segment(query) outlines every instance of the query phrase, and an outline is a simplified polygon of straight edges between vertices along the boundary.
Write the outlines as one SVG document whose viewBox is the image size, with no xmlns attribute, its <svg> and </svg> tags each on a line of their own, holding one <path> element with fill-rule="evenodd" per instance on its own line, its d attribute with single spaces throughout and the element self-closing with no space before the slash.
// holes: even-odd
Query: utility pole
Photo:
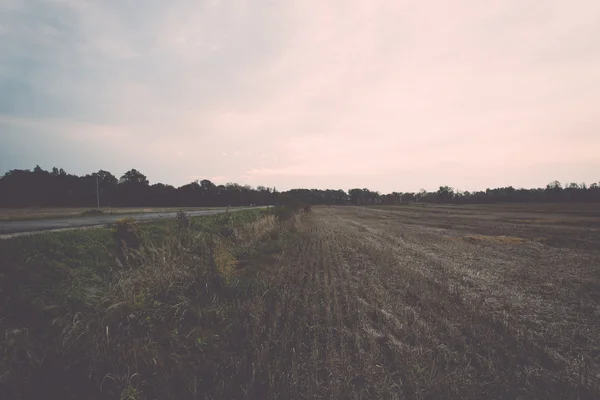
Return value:
<svg viewBox="0 0 600 400">
<path fill-rule="evenodd" d="M 100 209 L 99 192 L 99 184 L 98 177 L 96 177 L 96 181 L 97 197 L 97 208 Z"/>
</svg>

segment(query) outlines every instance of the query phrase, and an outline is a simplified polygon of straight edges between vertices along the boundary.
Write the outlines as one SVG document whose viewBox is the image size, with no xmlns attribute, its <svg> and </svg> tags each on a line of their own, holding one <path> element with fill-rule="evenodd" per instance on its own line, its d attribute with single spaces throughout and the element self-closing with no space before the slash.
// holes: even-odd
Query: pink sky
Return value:
<svg viewBox="0 0 600 400">
<path fill-rule="evenodd" d="M 62 24 L 48 25 L 40 20 L 36 28 L 24 29 L 21 21 L 0 30 L 0 43 L 18 41 L 7 54 L 0 56 L 0 86 L 6 80 L 25 82 L 25 88 L 0 103 L 0 154 L 5 160 L 1 168 L 29 168 L 38 163 L 46 168 L 57 165 L 75 173 L 86 173 L 103 168 L 118 175 L 133 167 L 147 174 L 150 180 L 180 185 L 202 178 L 286 189 L 296 187 L 342 188 L 365 187 L 385 192 L 433 189 L 445 184 L 463 190 L 510 185 L 521 187 L 543 186 L 551 180 L 596 182 L 600 180 L 600 2 L 596 1 L 378 1 L 252 1 L 248 0 L 199 2 L 190 0 L 169 2 L 160 7 L 126 9 L 121 2 L 92 3 L 73 1 L 48 2 Z M 35 2 L 8 2 L 4 15 L 24 15 L 36 22 Z M 44 66 L 25 73 L 18 61 L 37 48 L 45 51 L 28 55 Z"/>
</svg>

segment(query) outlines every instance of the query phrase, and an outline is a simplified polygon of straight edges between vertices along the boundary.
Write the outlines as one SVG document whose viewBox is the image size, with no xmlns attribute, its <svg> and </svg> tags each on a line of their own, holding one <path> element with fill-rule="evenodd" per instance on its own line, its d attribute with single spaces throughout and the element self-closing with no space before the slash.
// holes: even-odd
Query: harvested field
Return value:
<svg viewBox="0 0 600 400">
<path fill-rule="evenodd" d="M 0 322 L 9 336 L 16 332 L 29 332 L 22 342 L 38 359 L 54 361 L 33 368 L 16 358 L 1 376 L 9 376 L 17 365 L 38 393 L 48 393 L 47 384 L 56 393 L 79 393 L 75 398 L 314 399 L 600 399 L 600 228 L 597 217 L 582 217 L 556 209 L 541 211 L 530 207 L 507 209 L 499 207 L 400 206 L 396 207 L 317 207 L 308 213 L 277 222 L 272 214 L 235 229 L 213 228 L 230 239 L 211 239 L 183 234 L 181 244 L 152 250 L 141 267 L 119 273 L 107 286 L 113 288 L 97 302 L 76 310 L 50 308 L 43 297 L 28 305 L 28 319 L 40 312 L 36 330 L 22 322 L 18 313 Z M 208 267 L 227 277 L 216 286 L 207 276 Z M 47 319 L 63 330 L 41 328 Z M 18 354 L 15 347 L 4 347 L 5 354 Z M 47 346 L 34 346 L 36 335 Z M 214 259 L 214 264 L 201 264 L 206 257 Z"/>
<path fill-rule="evenodd" d="M 539 224 L 514 222 L 514 215 L 493 208 L 443 207 L 400 207 L 394 208 L 324 207 L 315 209 L 299 244 L 287 253 L 284 262 L 287 274 L 279 291 L 285 294 L 274 310 L 270 349 L 277 362 L 271 369 L 279 374 L 272 382 L 276 393 L 309 398 L 537 398 L 541 399 L 600 398 L 600 226 L 592 218 L 582 221 L 562 215 L 559 222 Z M 556 218 L 538 213 L 536 219 Z"/>
</svg>

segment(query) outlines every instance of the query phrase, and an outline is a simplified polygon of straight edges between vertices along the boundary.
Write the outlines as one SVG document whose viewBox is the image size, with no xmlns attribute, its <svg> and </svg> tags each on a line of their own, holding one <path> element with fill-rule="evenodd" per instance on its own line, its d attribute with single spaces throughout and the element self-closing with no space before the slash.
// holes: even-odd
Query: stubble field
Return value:
<svg viewBox="0 0 600 400">
<path fill-rule="evenodd" d="M 530 398 L 549 399 L 596 398 L 600 397 L 600 220 L 597 209 L 525 206 L 517 207 L 429 207 L 401 206 L 373 208 L 349 207 L 318 207 L 305 225 L 301 243 L 289 251 L 282 261 L 287 272 L 280 290 L 286 296 L 274 309 L 272 339 L 275 350 L 273 370 L 283 375 L 272 379 L 274 393 L 339 398 Z M 290 385 L 277 391 L 278 382 Z M 289 365 L 277 365 L 276 360 L 285 360 Z"/>
</svg>

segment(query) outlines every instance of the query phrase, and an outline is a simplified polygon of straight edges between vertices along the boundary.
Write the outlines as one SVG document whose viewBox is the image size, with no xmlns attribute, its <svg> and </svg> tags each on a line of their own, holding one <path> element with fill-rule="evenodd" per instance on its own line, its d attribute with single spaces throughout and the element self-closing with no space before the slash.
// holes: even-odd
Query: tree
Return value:
<svg viewBox="0 0 600 400">
<path fill-rule="evenodd" d="M 150 186 L 147 177 L 135 169 L 126 172 L 119 180 L 108 171 L 103 170 L 83 176 L 68 174 L 62 168 L 53 167 L 49 173 L 37 165 L 33 170 L 10 170 L 0 177 L 0 206 L 9 207 L 46 206 L 66 206 L 93 207 L 96 203 L 96 179 L 100 190 L 101 205 L 122 206 L 188 206 L 265 205 L 292 201 L 298 204 L 325 204 L 329 205 L 348 204 L 360 205 L 381 204 L 396 204 L 413 201 L 469 204 L 503 202 L 600 201 L 600 186 L 596 181 L 587 186 L 583 183 L 568 183 L 564 185 L 555 180 L 542 188 L 516 189 L 510 186 L 470 192 L 457 192 L 449 186 L 440 186 L 437 191 L 429 192 L 423 189 L 418 193 L 394 192 L 384 195 L 366 188 L 353 188 L 348 191 L 328 189 L 294 189 L 283 192 L 263 186 L 253 187 L 231 183 L 217 186 L 209 180 L 195 181 L 177 188 L 159 183 Z"/>
<path fill-rule="evenodd" d="M 160 183 L 158 183 L 151 186 L 150 189 L 151 204 L 149 205 L 156 206 L 165 207 L 177 205 L 177 190 L 173 186 Z"/>
<path fill-rule="evenodd" d="M 546 186 L 546 190 L 551 191 L 558 191 L 562 190 L 562 186 L 560 182 L 558 180 L 554 180 L 556 181 L 551 182 Z"/>
<path fill-rule="evenodd" d="M 99 182 L 101 185 L 110 186 L 117 185 L 118 181 L 116 177 L 109 172 L 102 170 L 98 171 L 98 172 L 91 174 L 92 177 L 97 178 L 98 178 Z"/>
<path fill-rule="evenodd" d="M 116 196 L 118 202 L 121 205 L 133 207 L 138 206 L 145 206 L 150 204 L 153 200 L 148 196 L 151 193 L 148 179 L 140 172 L 135 169 L 132 169 L 124 174 L 119 181 Z"/>
<path fill-rule="evenodd" d="M 65 171 L 62 168 L 58 169 L 57 167 L 53 167 L 51 174 L 54 177 L 63 177 L 67 175 Z"/>
<path fill-rule="evenodd" d="M 416 201 L 416 198 L 414 193 L 410 192 L 406 193 L 402 193 L 401 197 L 403 203 L 413 202 Z"/>
<path fill-rule="evenodd" d="M 364 204 L 365 199 L 364 198 L 364 193 L 362 189 L 354 188 L 356 189 L 351 189 L 348 191 L 351 203 L 354 204 L 359 205 Z"/>
<path fill-rule="evenodd" d="M 132 169 L 124 174 L 119 181 L 119 184 L 134 185 L 148 186 L 149 182 L 145 175 L 135 169 Z"/>
<path fill-rule="evenodd" d="M 205 179 L 200 182 L 200 185 L 203 191 L 207 193 L 213 192 L 216 188 L 216 185 L 212 182 L 209 180 Z"/>
<path fill-rule="evenodd" d="M 83 177 L 89 181 L 87 186 L 93 188 L 94 192 L 95 192 L 96 179 L 98 185 L 97 189 L 99 190 L 100 194 L 99 198 L 101 206 L 113 205 L 117 190 L 118 181 L 116 177 L 109 172 L 103 170 L 99 170 L 99 171 Z"/>
<path fill-rule="evenodd" d="M 554 201 L 559 201 L 563 199 L 563 189 L 561 184 L 559 181 L 555 180 L 547 185 L 545 191 L 547 196 L 547 200 Z"/>
<path fill-rule="evenodd" d="M 454 189 L 448 186 L 440 186 L 438 191 L 437 192 L 437 201 L 443 203 L 451 203 L 454 197 Z"/>
</svg>

